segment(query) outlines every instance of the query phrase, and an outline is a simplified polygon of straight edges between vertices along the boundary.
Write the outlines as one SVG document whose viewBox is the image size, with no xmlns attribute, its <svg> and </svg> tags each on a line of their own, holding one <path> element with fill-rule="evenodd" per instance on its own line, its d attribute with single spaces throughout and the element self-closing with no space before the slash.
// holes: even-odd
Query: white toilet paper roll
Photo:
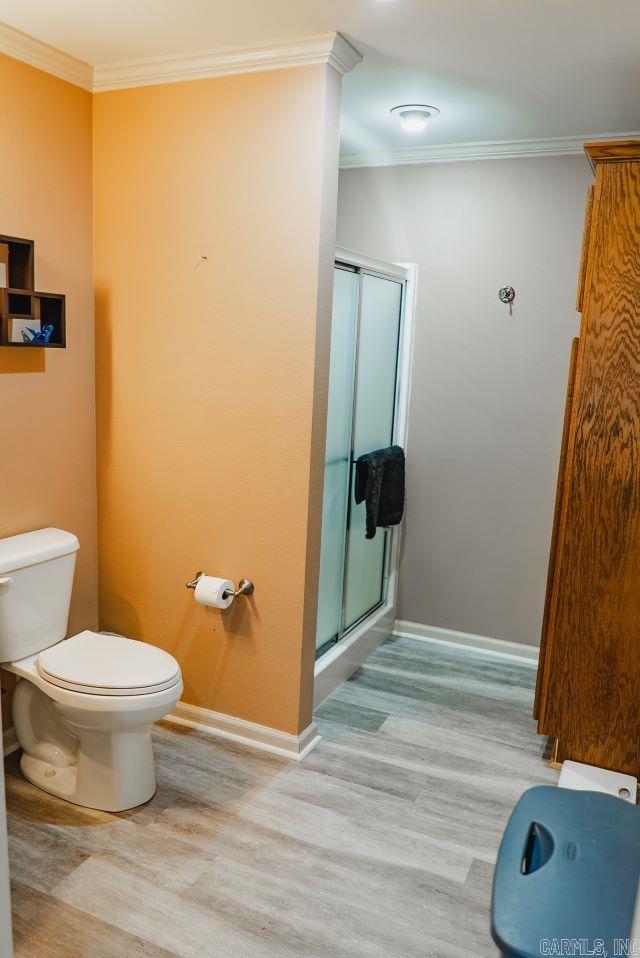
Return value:
<svg viewBox="0 0 640 958">
<path fill-rule="evenodd" d="M 207 576 L 201 576 L 197 582 L 195 590 L 195 598 L 198 603 L 204 606 L 225 609 L 229 607 L 233 600 L 233 595 L 223 598 L 225 592 L 233 593 L 235 588 L 233 583 L 229 580 Z"/>
</svg>

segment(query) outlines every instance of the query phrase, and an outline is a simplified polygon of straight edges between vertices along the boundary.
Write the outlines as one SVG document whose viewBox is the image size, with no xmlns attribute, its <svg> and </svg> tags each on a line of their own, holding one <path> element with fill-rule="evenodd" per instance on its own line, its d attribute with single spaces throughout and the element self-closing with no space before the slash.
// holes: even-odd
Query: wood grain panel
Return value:
<svg viewBox="0 0 640 958">
<path fill-rule="evenodd" d="M 598 163 L 616 163 L 640 161 L 640 140 L 620 140 L 616 141 L 585 143 L 584 148 L 591 164 L 595 168 Z"/>
<path fill-rule="evenodd" d="M 578 288 L 576 306 L 577 312 L 582 312 L 584 303 L 584 294 L 585 292 L 589 254 L 594 195 L 594 186 L 588 188 L 583 236 L 583 240 L 579 273 Z"/>
<path fill-rule="evenodd" d="M 557 484 L 554 516 L 552 530 L 545 602 L 541 634 L 540 655 L 534 702 L 534 718 L 540 718 L 541 702 L 546 694 L 548 679 L 552 665 L 552 643 L 548 642 L 548 629 L 557 557 L 558 539 L 567 465 L 567 456 L 570 426 L 572 415 L 579 340 L 576 336 L 572 342 L 570 357 L 567 391 Z"/>
<path fill-rule="evenodd" d="M 571 459 L 554 594 L 549 617 L 549 633 L 555 645 L 544 712 L 545 729 L 559 739 L 559 756 L 638 774 L 640 765 L 640 434 L 640 162 L 608 162 L 597 164 L 598 216 L 594 219 L 582 333 L 583 342 L 569 453 Z"/>
</svg>

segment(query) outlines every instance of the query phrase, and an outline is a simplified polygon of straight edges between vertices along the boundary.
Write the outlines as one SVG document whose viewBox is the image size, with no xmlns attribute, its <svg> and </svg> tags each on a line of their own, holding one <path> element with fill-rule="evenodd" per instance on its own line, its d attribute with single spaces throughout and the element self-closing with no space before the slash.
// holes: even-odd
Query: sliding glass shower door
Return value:
<svg viewBox="0 0 640 958">
<path fill-rule="evenodd" d="M 352 426 L 357 313 L 359 296 L 359 276 L 356 271 L 335 267 L 330 364 L 330 372 L 324 481 L 319 596 L 316 649 L 326 648 L 342 632 L 342 599 L 348 511 L 348 491 L 351 478 L 351 436 Z"/>
<path fill-rule="evenodd" d="M 388 533 L 379 529 L 374 539 L 365 539 L 365 504 L 356 505 L 353 492 L 356 460 L 360 455 L 392 444 L 396 403 L 400 332 L 404 283 L 374 272 L 337 263 L 335 271 L 321 551 L 318 618 L 316 646 L 318 656 L 324 653 L 385 600 L 385 574 Z"/>
</svg>

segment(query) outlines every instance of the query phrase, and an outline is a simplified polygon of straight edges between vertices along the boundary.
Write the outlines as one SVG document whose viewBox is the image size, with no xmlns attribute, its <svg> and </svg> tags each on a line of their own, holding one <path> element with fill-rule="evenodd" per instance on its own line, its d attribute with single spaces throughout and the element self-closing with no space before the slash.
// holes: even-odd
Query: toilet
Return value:
<svg viewBox="0 0 640 958">
<path fill-rule="evenodd" d="M 169 713 L 181 697 L 183 686 L 179 664 L 169 653 L 150 645 L 118 636 L 85 631 L 65 640 L 78 543 L 75 535 L 51 527 L 0 540 L 0 666 L 19 677 L 13 700 L 13 719 L 16 736 L 22 748 L 21 769 L 25 777 L 38 788 L 78 805 L 115 812 L 141 805 L 154 795 L 156 782 L 150 731 L 152 724 Z"/>
</svg>

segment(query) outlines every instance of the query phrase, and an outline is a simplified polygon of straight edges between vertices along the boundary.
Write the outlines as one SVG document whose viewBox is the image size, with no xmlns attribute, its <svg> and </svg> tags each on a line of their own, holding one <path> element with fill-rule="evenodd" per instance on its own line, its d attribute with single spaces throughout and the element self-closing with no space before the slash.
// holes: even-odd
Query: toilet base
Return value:
<svg viewBox="0 0 640 958">
<path fill-rule="evenodd" d="M 129 697 L 124 700 L 107 697 L 85 696 L 63 690 L 54 690 L 55 702 L 33 683 L 23 678 L 16 686 L 13 704 L 13 718 L 17 737 L 23 749 L 21 769 L 26 779 L 42 790 L 71 803 L 109 812 L 119 812 L 147 803 L 157 790 L 151 735 L 152 723 L 163 717 L 175 703 L 182 689 L 182 683 L 161 693 Z"/>
<path fill-rule="evenodd" d="M 77 775 L 77 766 L 56 767 L 42 760 L 23 752 L 20 763 L 20 767 L 23 775 L 32 785 L 68 801 L 72 801 L 72 796 L 75 790 Z"/>
<path fill-rule="evenodd" d="M 105 777 L 92 761 L 86 761 L 86 755 L 80 750 L 78 765 L 57 766 L 24 752 L 21 758 L 20 767 L 23 775 L 31 784 L 50 794 L 76 805 L 109 812 L 119 812 L 145 804 L 154 796 L 157 787 L 151 745 L 149 740 L 149 756 L 140 756 L 146 759 L 142 766 L 138 765 L 135 781 L 119 782 L 110 774 L 111 781 L 105 781 Z M 92 766 L 91 779 L 87 781 L 88 766 Z M 112 773 L 114 769 L 110 768 L 106 772 Z"/>
</svg>

